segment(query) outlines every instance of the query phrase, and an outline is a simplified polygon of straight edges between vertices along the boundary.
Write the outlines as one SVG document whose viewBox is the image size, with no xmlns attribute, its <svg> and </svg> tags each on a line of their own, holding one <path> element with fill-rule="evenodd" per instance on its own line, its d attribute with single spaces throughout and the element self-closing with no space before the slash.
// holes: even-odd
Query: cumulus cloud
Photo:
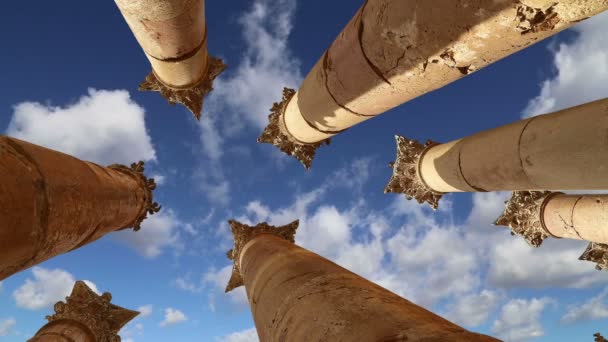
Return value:
<svg viewBox="0 0 608 342">
<path fill-rule="evenodd" d="M 114 238 L 132 248 L 145 258 L 155 258 L 162 254 L 163 250 L 170 248 L 180 248 L 181 244 L 178 228 L 182 223 L 170 209 L 163 208 L 159 213 L 150 216 L 144 221 L 140 230 L 136 232 L 132 230 L 123 230 L 111 234 Z"/>
<path fill-rule="evenodd" d="M 155 149 L 146 130 L 144 109 L 133 101 L 126 90 L 101 90 L 89 89 L 87 94 L 74 103 L 63 107 L 46 105 L 35 102 L 24 102 L 16 105 L 6 133 L 11 136 L 69 154 L 82 159 L 105 165 L 116 163 L 128 164 L 140 160 L 148 161 L 156 159 Z"/>
<path fill-rule="evenodd" d="M 608 288 L 606 288 L 596 296 L 583 303 L 576 304 L 569 307 L 565 315 L 561 318 L 561 322 L 569 324 L 575 323 L 580 321 L 593 320 L 608 318 Z"/>
<path fill-rule="evenodd" d="M 540 94 L 529 102 L 523 113 L 523 118 L 547 113 L 599 99 L 606 97 L 606 84 L 608 84 L 608 37 L 605 30 L 608 25 L 608 13 L 602 13 L 577 25 L 572 29 L 579 35 L 572 43 L 561 43 L 557 48 L 553 48 L 556 74 L 542 83 Z"/>
<path fill-rule="evenodd" d="M 0 320 L 0 337 L 8 335 L 16 325 L 17 321 L 13 318 L 6 318 L 8 319 Z M 229 341 L 254 341 L 252 340 L 226 340 Z"/>
<path fill-rule="evenodd" d="M 164 320 L 159 323 L 160 327 L 166 327 L 172 325 L 173 325 L 184 322 L 188 320 L 187 316 L 181 311 L 177 309 L 171 308 L 166 308 L 165 311 L 165 316 Z"/>
<path fill-rule="evenodd" d="M 33 278 L 26 279 L 24 284 L 18 288 L 12 293 L 18 307 L 33 310 L 45 309 L 59 301 L 64 300 L 71 292 L 76 280 L 72 274 L 64 270 L 58 269 L 47 269 L 40 267 L 33 267 L 32 272 Z M 95 284 L 87 280 L 84 281 L 94 292 L 99 293 Z"/>
<path fill-rule="evenodd" d="M 217 342 L 260 342 L 255 328 L 251 328 L 249 329 L 232 333 L 226 336 L 217 339 Z"/>
<path fill-rule="evenodd" d="M 529 300 L 523 299 L 512 299 L 503 306 L 499 318 L 493 323 L 492 332 L 507 342 L 513 342 L 522 341 L 537 337 L 544 336 L 544 331 L 540 322 L 540 318 L 543 311 L 549 305 L 555 303 L 551 298 L 544 297 L 539 299 L 535 298 Z"/>
<path fill-rule="evenodd" d="M 504 289 L 523 288 L 555 288 L 559 287 L 576 288 L 586 288 L 602 284 L 608 283 L 608 278 L 603 274 L 595 270 L 593 263 L 578 260 L 588 243 L 583 241 L 564 239 L 548 239 L 538 248 L 530 247 L 520 236 L 510 236 L 506 227 L 490 225 L 504 211 L 504 201 L 509 198 L 510 193 L 473 193 L 473 207 L 467 221 L 466 238 L 470 249 L 475 249 L 479 259 L 487 263 L 487 280 L 490 285 Z"/>
<path fill-rule="evenodd" d="M 588 242 L 575 240 L 547 239 L 540 248 L 533 248 L 528 245 L 519 236 L 512 239 L 503 241 L 495 245 L 493 250 L 490 254 L 490 261 L 489 280 L 491 284 L 505 288 L 543 288 L 552 287 L 585 288 L 608 282 L 608 277 L 594 269 L 594 263 L 577 260 L 587 246 Z"/>
<path fill-rule="evenodd" d="M 479 293 L 472 293 L 459 298 L 449 306 L 445 316 L 449 319 L 456 323 L 470 327 L 476 327 L 484 323 L 492 312 L 497 309 L 502 296 L 495 291 L 488 290 L 484 290 Z"/>
<path fill-rule="evenodd" d="M 144 318 L 149 316 L 152 314 L 153 310 L 153 305 L 149 304 L 140 307 L 136 310 L 140 312 L 140 314 L 138 317 Z"/>
</svg>

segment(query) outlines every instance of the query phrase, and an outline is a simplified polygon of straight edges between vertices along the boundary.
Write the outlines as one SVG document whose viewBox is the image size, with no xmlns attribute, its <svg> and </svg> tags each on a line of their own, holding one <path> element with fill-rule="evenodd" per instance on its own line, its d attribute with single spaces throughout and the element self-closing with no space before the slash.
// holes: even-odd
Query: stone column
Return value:
<svg viewBox="0 0 608 342">
<path fill-rule="evenodd" d="M 140 85 L 139 90 L 157 91 L 172 104 L 180 103 L 186 106 L 198 120 L 201 116 L 203 97 L 212 90 L 212 82 L 226 67 L 220 59 L 209 56 L 207 49 L 207 32 L 205 18 L 205 0 L 114 0 L 146 55 L 152 66 L 152 71 Z"/>
<path fill-rule="evenodd" d="M 397 135 L 397 159 L 393 166 L 393 175 L 384 191 L 403 193 L 421 203 L 427 202 L 436 209 L 442 193 L 453 192 L 499 191 L 510 190 L 591 190 L 608 189 L 608 146 L 605 142 L 608 128 L 608 98 L 549 114 L 538 116 L 482 132 L 444 144 L 429 142 L 423 144 Z"/>
<path fill-rule="evenodd" d="M 411 0 L 367 0 L 310 71 L 297 92 L 288 89 L 281 102 L 275 105 L 269 118 L 270 124 L 257 141 L 277 145 L 283 152 L 295 156 L 309 169 L 316 148 L 329 138 L 351 127 L 419 96 L 444 86 L 560 31 L 582 20 L 608 9 L 608 2 L 604 0 L 579 1 L 575 0 L 470 0 L 464 1 L 442 0 L 427 1 Z"/>
<path fill-rule="evenodd" d="M 250 227 L 235 221 L 229 221 L 235 242 L 233 249 L 228 252 L 228 257 L 234 261 L 233 274 L 225 291 L 229 291 L 241 285 L 245 286 L 251 309 L 260 340 L 265 342 L 284 341 L 412 341 L 499 341 L 493 338 L 468 331 L 378 286 L 318 255 L 294 245 L 294 235 L 298 225 L 298 221 L 279 228 L 263 223 Z"/>
<path fill-rule="evenodd" d="M 0 136 L 0 280 L 55 256 L 73 250 L 98 239 L 108 233 L 130 227 L 138 230 L 148 213 L 155 213 L 161 208 L 153 200 L 152 191 L 155 187 L 154 180 L 145 178 L 143 161 L 128 167 L 116 164 L 104 167 L 77 159 L 68 155 L 6 136 Z"/>
<path fill-rule="evenodd" d="M 580 259 L 596 262 L 598 269 L 608 269 L 608 195 L 569 195 L 558 192 L 542 191 L 515 191 L 507 202 L 505 210 L 494 224 L 511 227 L 513 235 L 521 235 L 532 247 L 539 247 L 547 237 L 577 239 L 591 242 L 587 249 Z"/>
<path fill-rule="evenodd" d="M 42 327 L 29 342 L 120 342 L 119 330 L 131 320 L 137 316 L 139 312 L 126 309 L 110 303 L 112 298 L 111 294 L 106 292 L 100 296 L 95 293 L 82 281 L 77 281 L 74 286 L 72 292 L 65 302 L 59 302 L 54 305 L 55 314 L 46 317 L 49 323 Z"/>
</svg>

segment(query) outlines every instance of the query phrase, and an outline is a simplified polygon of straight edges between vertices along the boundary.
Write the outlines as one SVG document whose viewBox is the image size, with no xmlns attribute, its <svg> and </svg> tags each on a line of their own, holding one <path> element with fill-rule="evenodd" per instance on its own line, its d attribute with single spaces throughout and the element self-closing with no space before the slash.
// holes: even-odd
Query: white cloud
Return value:
<svg viewBox="0 0 608 342">
<path fill-rule="evenodd" d="M 136 323 L 139 317 L 138 317 L 131 321 L 119 331 L 119 335 L 121 336 L 123 342 L 127 342 L 129 341 L 133 342 L 135 341 L 133 337 L 135 336 L 139 336 L 139 337 L 143 336 L 144 330 L 144 325 L 140 323 Z"/>
<path fill-rule="evenodd" d="M 547 113 L 599 99 L 606 97 L 606 84 L 608 84 L 608 36 L 605 29 L 608 25 L 608 11 L 589 19 L 577 25 L 572 29 L 580 35 L 572 43 L 562 43 L 554 52 L 554 64 L 557 74 L 553 77 L 544 81 L 539 95 L 530 101 L 523 113 L 524 118 Z"/>
<path fill-rule="evenodd" d="M 226 336 L 217 339 L 218 342 L 259 342 L 258 334 L 255 328 L 251 328 L 246 330 L 235 332 Z"/>
<path fill-rule="evenodd" d="M 36 310 L 44 309 L 57 302 L 63 300 L 70 294 L 76 280 L 72 274 L 64 270 L 58 269 L 47 269 L 40 267 L 33 267 L 32 270 L 33 279 L 30 278 L 26 279 L 25 283 L 14 291 L 13 294 L 17 306 L 25 309 Z M 99 293 L 95 284 L 89 281 L 85 280 L 85 282 L 94 292 Z"/>
<path fill-rule="evenodd" d="M 239 64 L 232 75 L 226 79 L 222 77 L 215 81 L 211 107 L 224 110 L 230 113 L 234 124 L 241 127 L 243 119 L 256 128 L 262 128 L 267 125 L 267 118 L 271 107 L 274 102 L 280 101 L 283 87 L 297 88 L 302 78 L 299 69 L 299 61 L 292 54 L 288 46 L 288 39 L 295 21 L 296 0 L 255 0 L 249 11 L 240 17 L 239 22 L 243 30 L 245 45 L 245 53 Z M 216 98 L 223 103 L 215 102 Z"/>
<path fill-rule="evenodd" d="M 488 290 L 484 290 L 479 293 L 474 293 L 457 298 L 455 302 L 450 305 L 445 316 L 449 319 L 456 323 L 470 327 L 476 327 L 486 322 L 489 316 L 498 306 L 501 299 L 501 295 L 494 291 Z"/>
<path fill-rule="evenodd" d="M 518 288 L 555 288 L 559 287 L 578 288 L 585 288 L 601 284 L 608 283 L 608 278 L 604 273 L 596 271 L 593 263 L 577 260 L 587 246 L 588 242 L 566 239 L 548 239 L 538 248 L 530 247 L 520 236 L 509 236 L 509 228 L 491 225 L 504 209 L 504 202 L 511 194 L 503 192 L 501 193 L 473 193 L 473 207 L 466 223 L 466 238 L 469 250 L 475 250 L 479 259 L 487 263 L 487 281 L 491 286 L 505 289 Z"/>
<path fill-rule="evenodd" d="M 149 216 L 143 223 L 140 231 L 126 230 L 122 230 L 111 234 L 114 238 L 126 244 L 134 249 L 141 255 L 147 258 L 154 258 L 162 254 L 163 250 L 170 247 L 179 248 L 181 243 L 178 231 L 178 227 L 183 224 L 180 221 L 170 209 L 162 208 L 160 212 Z"/>
<path fill-rule="evenodd" d="M 144 117 L 144 109 L 133 101 L 126 90 L 101 90 L 89 89 L 88 94 L 83 96 L 76 102 L 70 105 L 63 107 L 50 106 L 35 102 L 25 102 L 17 104 L 14 108 L 14 112 L 6 133 L 11 136 L 69 154 L 82 159 L 105 165 L 116 163 L 128 164 L 141 160 L 148 161 L 156 159 L 155 152 L 150 137 L 147 132 Z"/>
<path fill-rule="evenodd" d="M 153 305 L 150 304 L 139 307 L 137 310 L 140 314 L 138 317 L 144 318 L 149 316 L 152 314 L 153 310 Z"/>
<path fill-rule="evenodd" d="M 226 178 L 221 160 L 228 137 L 233 137 L 249 125 L 257 130 L 266 126 L 271 105 L 281 99 L 283 86 L 296 88 L 301 79 L 298 60 L 293 57 L 288 47 L 288 39 L 295 17 L 296 0 L 256 0 L 238 21 L 241 26 L 245 45 L 244 53 L 238 65 L 228 70 L 214 81 L 214 90 L 207 99 L 205 105 L 205 114 L 199 123 L 203 168 L 196 173 L 197 182 L 208 200 L 215 204 L 226 205 L 230 200 L 231 183 Z"/>
<path fill-rule="evenodd" d="M 583 303 L 570 306 L 565 315 L 561 318 L 561 322 L 570 324 L 586 320 L 594 320 L 608 318 L 608 288 L 606 288 L 596 296 Z"/>
<path fill-rule="evenodd" d="M 164 185 L 166 181 L 166 177 L 164 175 L 158 174 L 154 174 L 149 177 L 152 178 L 155 180 L 156 185 Z"/>
<path fill-rule="evenodd" d="M 513 299 L 508 302 L 502 307 L 500 317 L 494 323 L 492 327 L 492 332 L 507 342 L 511 342 L 522 341 L 537 337 L 543 336 L 544 332 L 540 320 L 541 315 L 544 309 L 549 305 L 555 303 L 553 299 L 544 297 L 539 299 L 534 298 L 530 300 L 522 299 Z"/>
<path fill-rule="evenodd" d="M 188 274 L 188 276 L 176 278 L 173 283 L 178 289 L 194 293 L 198 293 L 198 292 L 202 291 L 202 286 L 199 285 L 192 281 Z"/>
<path fill-rule="evenodd" d="M 606 275 L 594 269 L 594 263 L 577 260 L 589 243 L 583 241 L 563 239 L 547 239 L 540 248 L 532 248 L 520 237 L 514 237 L 510 239 L 506 239 L 495 245 L 489 257 L 490 259 L 489 280 L 491 284 L 504 288 L 542 288 L 553 287 L 584 288 L 608 282 Z"/>
<path fill-rule="evenodd" d="M 6 336 L 10 333 L 15 326 L 17 322 L 14 318 L 8 318 L 0 321 L 0 337 L 5 336 Z M 241 341 L 239 340 L 232 340 L 235 341 Z M 250 341 L 248 340 L 241 340 L 244 341 Z"/>
<path fill-rule="evenodd" d="M 188 319 L 186 315 L 181 311 L 177 309 L 171 308 L 166 308 L 165 311 L 165 316 L 164 320 L 160 323 L 160 327 L 165 327 L 187 321 Z"/>
<path fill-rule="evenodd" d="M 203 284 L 209 285 L 216 290 L 215 291 L 223 294 L 232 272 L 232 265 L 228 265 L 218 270 L 211 269 L 203 275 Z M 244 287 L 239 287 L 226 294 L 230 299 L 233 303 L 241 307 L 245 307 L 249 305 L 246 292 Z M 214 298 L 210 298 L 213 306 Z"/>
</svg>

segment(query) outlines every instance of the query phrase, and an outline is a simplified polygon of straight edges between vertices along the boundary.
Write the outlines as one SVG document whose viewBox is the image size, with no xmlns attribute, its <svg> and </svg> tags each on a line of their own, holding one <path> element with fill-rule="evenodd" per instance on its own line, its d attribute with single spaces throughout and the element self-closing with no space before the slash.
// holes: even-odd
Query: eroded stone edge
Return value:
<svg viewBox="0 0 608 342">
<path fill-rule="evenodd" d="M 270 110 L 269 123 L 256 142 L 272 144 L 277 147 L 286 154 L 294 157 L 301 162 L 306 169 L 309 170 L 316 153 L 316 149 L 325 144 L 329 145 L 331 139 L 327 139 L 317 143 L 310 144 L 299 142 L 289 134 L 284 126 L 283 117 L 286 109 L 289 102 L 296 92 L 294 89 L 284 87 L 281 102 L 275 102 Z"/>
<path fill-rule="evenodd" d="M 386 193 L 390 192 L 395 193 L 403 193 L 408 200 L 414 199 L 419 203 L 428 203 L 435 211 L 438 207 L 438 204 L 443 194 L 432 190 L 424 183 L 419 174 L 419 163 L 420 159 L 426 150 L 431 147 L 439 143 L 429 140 L 424 144 L 419 143 L 418 141 L 409 139 L 405 137 L 397 135 L 395 136 L 397 147 L 397 152 L 396 161 L 388 165 L 393 168 L 393 173 L 384 191 Z"/>
</svg>

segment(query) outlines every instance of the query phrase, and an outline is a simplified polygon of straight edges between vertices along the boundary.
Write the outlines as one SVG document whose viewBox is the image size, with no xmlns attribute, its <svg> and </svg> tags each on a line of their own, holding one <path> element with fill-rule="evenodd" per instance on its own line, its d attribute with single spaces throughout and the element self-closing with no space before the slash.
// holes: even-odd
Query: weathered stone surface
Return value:
<svg viewBox="0 0 608 342">
<path fill-rule="evenodd" d="M 312 144 L 308 144 L 295 141 L 285 129 L 283 122 L 283 116 L 286 108 L 289 102 L 296 92 L 292 89 L 284 87 L 282 101 L 278 103 L 274 103 L 271 109 L 271 113 L 269 116 L 269 124 L 264 130 L 256 142 L 272 144 L 277 147 L 286 154 L 294 157 L 300 161 L 306 169 L 310 169 L 314 157 L 317 149 L 324 144 L 329 144 L 331 139 Z"/>
<path fill-rule="evenodd" d="M 138 229 L 141 222 L 149 214 L 158 211 L 159 206 L 153 202 L 152 193 L 155 183 L 143 176 L 143 163 L 134 164 L 130 167 L 116 165 L 105 167 L 78 159 L 62 153 L 6 136 L 0 136 L 0 221 L 3 227 L 0 231 L 0 280 L 55 256 L 75 249 L 94 241 L 111 232 L 132 227 Z"/>
<path fill-rule="evenodd" d="M 580 260 L 589 261 L 596 263 L 596 270 L 608 270 L 608 244 L 603 244 L 591 242 L 588 246 L 584 252 L 579 258 Z"/>
<path fill-rule="evenodd" d="M 378 286 L 318 255 L 297 246 L 286 239 L 273 234 L 260 234 L 250 241 L 238 256 L 233 254 L 233 258 L 240 258 L 239 272 L 244 283 L 259 337 L 261 341 L 453 341 L 498 341 L 493 338 L 468 331 Z"/>
<path fill-rule="evenodd" d="M 229 292 L 235 288 L 243 285 L 240 269 L 240 254 L 245 245 L 254 238 L 262 234 L 268 234 L 278 236 L 288 241 L 293 243 L 295 242 L 294 237 L 299 224 L 299 220 L 294 221 L 287 225 L 278 227 L 270 225 L 264 222 L 252 227 L 233 220 L 229 221 L 234 240 L 234 247 L 227 252 L 227 257 L 234 262 L 232 274 L 228 284 L 224 292 Z"/>
<path fill-rule="evenodd" d="M 396 193 L 403 193 L 408 200 L 414 199 L 419 203 L 428 203 L 433 209 L 437 209 L 439 201 L 443 194 L 432 190 L 427 186 L 421 178 L 419 172 L 419 164 L 421 157 L 427 149 L 437 144 L 429 140 L 423 145 L 416 141 L 400 136 L 396 136 L 397 150 L 397 154 L 396 161 L 390 165 L 393 169 L 393 173 L 385 189 L 385 193 L 391 192 Z"/>
<path fill-rule="evenodd" d="M 549 234 L 543 225 L 541 215 L 541 208 L 546 199 L 553 193 L 549 191 L 514 191 L 511 198 L 505 202 L 506 207 L 504 211 L 494 224 L 496 225 L 509 226 L 512 230 L 512 235 L 519 235 L 523 237 L 530 246 L 538 247 L 542 244 L 543 240 L 549 236 Z"/>
<path fill-rule="evenodd" d="M 156 75 L 153 70 L 138 87 L 139 91 L 153 91 L 160 92 L 161 96 L 165 98 L 171 105 L 182 104 L 188 108 L 193 114 L 196 119 L 200 121 L 203 105 L 203 99 L 213 88 L 213 81 L 218 75 L 226 69 L 226 66 L 220 58 L 209 57 L 209 64 L 207 72 L 199 82 L 187 88 L 175 88 L 164 84 Z"/>
<path fill-rule="evenodd" d="M 97 295 L 82 281 L 76 281 L 71 294 L 63 301 L 57 302 L 54 307 L 55 314 L 45 317 L 50 322 L 39 330 L 37 334 L 30 340 L 31 342 L 54 341 L 106 342 L 120 342 L 119 330 L 131 320 L 137 316 L 139 312 L 126 309 L 110 303 L 112 298 L 111 294 L 107 292 L 101 295 Z"/>
</svg>

